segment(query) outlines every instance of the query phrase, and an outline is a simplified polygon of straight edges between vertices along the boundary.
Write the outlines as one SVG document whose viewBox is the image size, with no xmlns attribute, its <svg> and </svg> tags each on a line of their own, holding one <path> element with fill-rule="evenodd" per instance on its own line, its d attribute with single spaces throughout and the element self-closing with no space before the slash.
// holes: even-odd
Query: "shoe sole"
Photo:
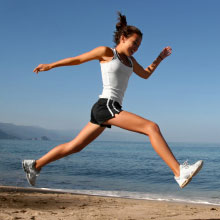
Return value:
<svg viewBox="0 0 220 220">
<path fill-rule="evenodd" d="M 190 179 L 188 179 L 179 187 L 184 188 L 187 184 L 188 186 L 188 182 L 189 184 L 192 179 L 192 177 L 193 177 L 200 171 L 203 166 L 203 161 L 202 161 L 199 167 L 193 172 L 189 178 Z"/>
<path fill-rule="evenodd" d="M 25 169 L 24 161 L 22 161 L 22 167 L 25 172 L 27 172 L 26 167 Z"/>
</svg>

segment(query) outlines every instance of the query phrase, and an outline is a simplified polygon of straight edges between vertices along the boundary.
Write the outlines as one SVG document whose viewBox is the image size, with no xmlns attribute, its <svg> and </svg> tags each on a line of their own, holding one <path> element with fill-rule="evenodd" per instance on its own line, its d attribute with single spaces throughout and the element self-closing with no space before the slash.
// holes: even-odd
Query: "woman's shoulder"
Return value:
<svg viewBox="0 0 220 220">
<path fill-rule="evenodd" d="M 96 48 L 99 52 L 101 55 L 102 53 L 102 57 L 103 59 L 99 61 L 106 61 L 110 59 L 108 58 L 112 58 L 114 55 L 113 49 L 109 47 L 105 46 L 100 46 Z"/>
<path fill-rule="evenodd" d="M 99 50 L 107 55 L 112 54 L 113 53 L 113 49 L 107 46 L 100 46 L 95 49 Z"/>
</svg>

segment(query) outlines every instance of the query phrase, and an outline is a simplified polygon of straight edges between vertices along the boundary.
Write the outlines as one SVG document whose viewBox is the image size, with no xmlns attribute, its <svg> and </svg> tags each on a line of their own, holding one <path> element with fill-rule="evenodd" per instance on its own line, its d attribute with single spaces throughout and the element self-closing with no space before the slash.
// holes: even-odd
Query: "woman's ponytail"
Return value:
<svg viewBox="0 0 220 220">
<path fill-rule="evenodd" d="M 122 35 L 128 38 L 129 37 L 133 34 L 135 33 L 139 35 L 141 38 L 143 34 L 142 33 L 139 29 L 134 26 L 127 25 L 127 20 L 125 15 L 122 15 L 119 11 L 118 13 L 118 21 L 119 21 L 116 25 L 116 31 L 114 33 L 114 41 L 116 44 L 117 46 L 120 42 L 120 39 Z"/>
<path fill-rule="evenodd" d="M 121 14 L 122 13 L 118 12 L 118 18 L 119 22 L 116 24 L 116 30 L 119 31 L 124 29 L 124 27 L 125 29 L 127 25 L 126 16 Z"/>
</svg>

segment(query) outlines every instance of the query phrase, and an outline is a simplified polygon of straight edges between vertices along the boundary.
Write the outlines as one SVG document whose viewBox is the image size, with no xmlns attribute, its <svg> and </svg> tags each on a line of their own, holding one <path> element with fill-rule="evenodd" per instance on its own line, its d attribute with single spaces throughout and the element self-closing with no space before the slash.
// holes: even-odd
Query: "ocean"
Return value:
<svg viewBox="0 0 220 220">
<path fill-rule="evenodd" d="M 195 203 L 220 205 L 220 144 L 182 143 L 168 143 L 177 159 L 181 164 L 187 159 L 191 164 L 201 159 L 205 161 L 203 168 L 197 176 L 193 178 L 190 184 L 185 189 L 180 189 L 174 179 L 171 171 L 155 152 L 149 142 L 127 142 L 95 141 L 88 146 L 81 152 L 67 157 L 52 163 L 43 168 L 37 180 L 36 188 L 47 189 L 83 194 L 118 197 L 140 199 Z M 54 141 L 12 140 L 0 140 L 0 185 L 23 187 L 29 187 L 21 165 L 22 159 L 36 159 L 43 155 L 55 146 L 64 142 Z"/>
</svg>

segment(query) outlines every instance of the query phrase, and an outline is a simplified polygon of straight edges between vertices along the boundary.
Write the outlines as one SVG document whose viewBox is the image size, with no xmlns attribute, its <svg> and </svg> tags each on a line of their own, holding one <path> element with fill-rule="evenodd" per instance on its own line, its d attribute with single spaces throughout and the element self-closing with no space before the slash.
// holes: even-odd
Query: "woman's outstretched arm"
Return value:
<svg viewBox="0 0 220 220">
<path fill-rule="evenodd" d="M 151 65 L 150 65 L 145 69 L 132 57 L 133 62 L 134 66 L 134 72 L 139 76 L 142 78 L 146 79 L 150 77 L 150 76 L 155 70 L 162 60 L 164 59 L 172 53 L 172 51 L 171 47 L 166 47 L 166 49 L 165 47 L 156 59 L 155 59 Z"/>
<path fill-rule="evenodd" d="M 49 64 L 40 64 L 32 71 L 38 74 L 38 72 L 45 71 L 47 71 L 53 68 L 64 66 L 78 65 L 92 60 L 96 60 L 105 61 L 109 57 L 113 56 L 113 53 L 111 49 L 107 47 L 101 46 L 90 51 L 75 57 L 66 58 Z"/>
</svg>

